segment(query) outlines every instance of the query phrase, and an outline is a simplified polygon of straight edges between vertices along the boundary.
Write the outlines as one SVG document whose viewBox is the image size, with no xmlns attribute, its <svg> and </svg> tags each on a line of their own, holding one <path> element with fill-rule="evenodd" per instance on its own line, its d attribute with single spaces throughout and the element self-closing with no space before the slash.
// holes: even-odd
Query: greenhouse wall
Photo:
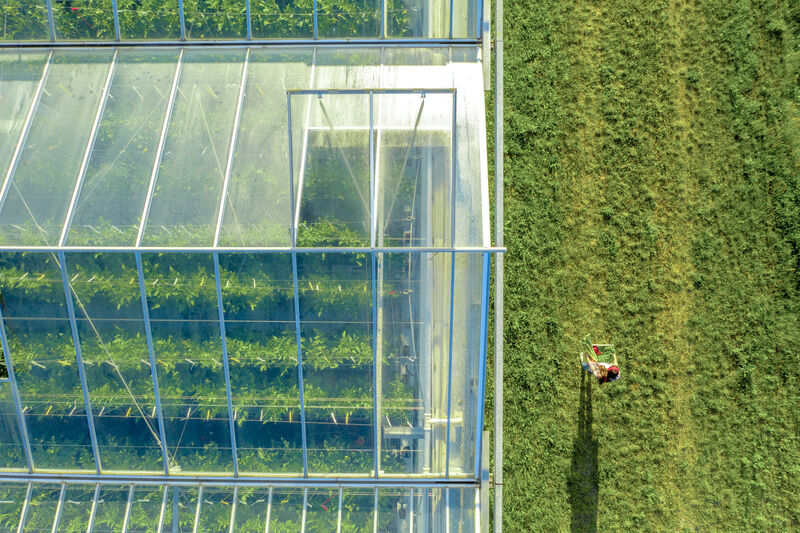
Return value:
<svg viewBox="0 0 800 533">
<path fill-rule="evenodd" d="M 0 5 L 0 445 L 0 531 L 226 531 L 479 531 L 483 417 L 486 374 L 491 253 L 488 183 L 483 64 L 478 33 L 484 4 L 474 0 L 292 0 L 278 4 L 256 0 L 150 2 L 146 0 L 8 0 Z"/>
</svg>

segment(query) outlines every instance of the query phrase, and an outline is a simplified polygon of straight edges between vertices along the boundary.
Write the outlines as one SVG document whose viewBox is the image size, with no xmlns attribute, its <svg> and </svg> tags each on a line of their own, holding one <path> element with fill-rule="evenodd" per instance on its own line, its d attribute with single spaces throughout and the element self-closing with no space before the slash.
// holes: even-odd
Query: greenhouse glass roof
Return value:
<svg viewBox="0 0 800 533">
<path fill-rule="evenodd" d="M 449 45 L 243 44 L 218 40 L 275 36 L 259 1 L 241 1 L 231 13 L 206 13 L 193 1 L 144 12 L 146 2 L 72 1 L 82 23 L 60 3 L 5 1 L 0 58 L 0 419 L 0 531 L 479 531 L 480 486 L 489 466 L 481 459 L 489 301 L 490 235 L 483 64 L 478 46 L 454 43 L 477 22 L 478 3 L 418 2 L 400 18 L 397 1 L 354 2 L 364 12 L 332 27 L 330 2 L 292 2 L 286 32 L 300 31 L 307 16 L 312 38 L 450 38 Z M 171 42 L 182 37 L 207 43 Z"/>
</svg>

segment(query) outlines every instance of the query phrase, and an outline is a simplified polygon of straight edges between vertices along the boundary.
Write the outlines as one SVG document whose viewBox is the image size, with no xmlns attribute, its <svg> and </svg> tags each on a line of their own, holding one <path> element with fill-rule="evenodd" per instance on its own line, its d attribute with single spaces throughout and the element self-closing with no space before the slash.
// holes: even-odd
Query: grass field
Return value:
<svg viewBox="0 0 800 533">
<path fill-rule="evenodd" d="M 505 531 L 800 531 L 800 194 L 800 3 L 790 0 L 638 0 L 581 2 L 506 0 L 506 308 Z M 586 333 L 617 346 L 624 380 L 601 388 L 584 380 L 576 362 L 580 339 Z"/>
</svg>

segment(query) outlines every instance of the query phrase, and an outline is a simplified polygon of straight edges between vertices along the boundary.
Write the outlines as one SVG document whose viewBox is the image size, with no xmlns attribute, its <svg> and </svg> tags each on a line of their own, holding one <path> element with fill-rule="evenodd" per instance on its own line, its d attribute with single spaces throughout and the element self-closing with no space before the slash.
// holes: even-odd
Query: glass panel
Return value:
<svg viewBox="0 0 800 533">
<path fill-rule="evenodd" d="M 62 488 L 61 484 L 34 484 L 30 497 L 27 514 L 22 533 L 46 533 L 51 532 L 54 524 L 56 511 Z"/>
<path fill-rule="evenodd" d="M 339 490 L 335 488 L 309 488 L 306 509 L 306 532 L 334 532 L 337 530 L 339 499 Z"/>
<path fill-rule="evenodd" d="M 103 471 L 138 471 L 163 472 L 163 457 L 160 445 L 158 424 L 135 258 L 133 253 L 73 253 L 66 256 L 74 307 Z"/>
<path fill-rule="evenodd" d="M 0 484 L 0 533 L 17 533 L 19 523 L 27 489 L 27 484 L 23 483 L 13 483 L 5 482 Z"/>
<path fill-rule="evenodd" d="M 449 34 L 449 22 L 450 0 L 387 0 L 387 21 L 386 32 L 388 38 L 447 38 Z"/>
<path fill-rule="evenodd" d="M 381 0 L 318 0 L 318 38 L 379 38 L 381 29 Z"/>
<path fill-rule="evenodd" d="M 50 38 L 47 10 L 45 0 L 4 0 L 0 6 L 0 16 L 2 20 L 0 27 L 0 40 L 7 41 L 25 41 L 46 40 Z"/>
<path fill-rule="evenodd" d="M 321 473 L 365 474 L 374 471 L 373 375 L 371 262 L 366 254 L 343 253 L 325 254 L 297 254 L 302 343 L 305 407 L 306 413 L 309 472 Z"/>
<path fill-rule="evenodd" d="M 253 39 L 266 38 L 288 38 L 297 39 L 313 37 L 313 0 L 251 0 L 251 15 L 252 35 Z"/>
<path fill-rule="evenodd" d="M 232 472 L 232 455 L 219 323 L 215 277 L 211 254 L 143 254 L 143 264 L 154 346 L 158 369 L 159 383 L 170 467 L 172 474 L 197 472 L 211 474 Z"/>
<path fill-rule="evenodd" d="M 165 510 L 165 515 L 161 531 L 164 533 L 192 533 L 194 528 L 196 509 L 198 494 L 198 489 L 194 487 L 167 487 L 168 495 Z"/>
<path fill-rule="evenodd" d="M 378 300 L 378 356 L 381 362 L 379 381 L 381 385 L 379 391 L 381 430 L 381 472 L 386 474 L 429 473 L 435 474 L 443 471 L 444 439 L 442 423 L 446 417 L 446 399 L 449 332 L 450 286 L 449 280 L 450 254 L 418 254 L 386 253 L 377 256 Z M 426 441 L 430 443 L 431 449 L 424 448 Z"/>
<path fill-rule="evenodd" d="M 252 49 L 250 57 L 248 76 L 230 183 L 229 185 L 219 243 L 223 246 L 287 246 L 291 244 L 289 235 L 290 205 L 286 87 L 307 87 L 310 82 L 310 65 L 313 54 L 307 50 L 286 50 L 279 52 L 262 49 Z"/>
<path fill-rule="evenodd" d="M 120 50 L 113 79 L 74 214 L 67 241 L 68 245 L 103 246 L 130 246 L 135 244 L 167 105 L 178 56 L 177 51 L 150 51 Z"/>
<path fill-rule="evenodd" d="M 14 368 L 35 465 L 39 469 L 94 470 L 95 466 L 90 442 L 84 400 L 79 378 L 76 356 L 66 310 L 66 300 L 58 262 L 52 253 L 1 253 L 0 258 L 0 287 L 2 308 L 8 337 L 11 362 Z"/>
<path fill-rule="evenodd" d="M 445 489 L 449 494 L 449 520 L 450 526 L 449 533 L 475 533 L 475 501 L 476 489 Z"/>
<path fill-rule="evenodd" d="M 479 388 L 478 386 L 480 351 L 481 298 L 483 257 L 478 253 L 457 253 L 455 267 L 455 287 L 454 310 L 452 394 L 450 410 L 451 416 L 450 441 L 450 475 L 456 477 L 471 476 L 474 470 L 476 447 L 475 426 Z"/>
<path fill-rule="evenodd" d="M 265 531 L 269 499 L 269 493 L 268 489 L 251 487 L 240 487 L 238 493 L 238 499 L 234 524 L 234 531 L 237 533 L 260 532 Z"/>
<path fill-rule="evenodd" d="M 231 389 L 236 421 L 239 473 L 303 473 L 302 446 L 300 421 L 301 417 L 297 368 L 297 350 L 293 292 L 291 255 L 287 254 L 220 254 L 220 266 L 227 344 L 230 367 Z"/>
<path fill-rule="evenodd" d="M 163 501 L 163 496 L 165 487 L 149 486 L 137 486 L 134 491 L 128 527 L 126 533 L 158 533 L 158 525 L 157 521 L 160 514 Z M 166 490 L 170 490 L 167 486 Z"/>
<path fill-rule="evenodd" d="M 143 241 L 144 245 L 194 246 L 212 246 L 213 242 L 238 96 L 245 53 L 242 49 L 221 50 L 187 50 L 184 55 L 181 77 Z"/>
<path fill-rule="evenodd" d="M 293 183 L 296 191 L 301 191 L 297 238 L 297 246 L 368 246 L 370 241 L 370 189 L 369 94 L 326 95 L 292 96 Z"/>
<path fill-rule="evenodd" d="M 4 381 L 0 381 L 0 470 L 24 470 L 27 468 L 24 454 L 16 411 L 14 406 L 10 383 Z M 0 361 L 0 365 L 4 366 Z"/>
<path fill-rule="evenodd" d="M 92 528 L 92 533 L 117 533 L 121 532 L 128 500 L 130 487 L 129 485 L 102 485 L 100 492 L 96 512 Z"/>
<path fill-rule="evenodd" d="M 225 488 L 215 487 L 205 487 L 203 493 L 203 500 L 201 506 L 199 520 L 197 526 L 197 533 L 228 533 L 230 529 L 231 515 L 234 494 L 234 489 L 226 487 Z"/>
<path fill-rule="evenodd" d="M 410 499 L 410 489 L 404 489 L 394 488 L 392 489 L 379 489 L 378 494 L 378 518 L 377 531 L 380 533 L 393 533 L 406 532 L 410 531 L 411 522 L 410 513 L 411 504 Z"/>
<path fill-rule="evenodd" d="M 5 178 L 6 173 L 25 123 L 35 91 L 42 74 L 47 55 L 42 52 L 18 52 L 0 54 L 0 85 L 2 92 L 0 111 L 0 177 Z"/>
<path fill-rule="evenodd" d="M 451 241 L 451 143 L 453 94 L 396 94 L 398 95 L 375 95 L 375 118 L 378 188 L 378 226 L 376 232 L 379 246 L 448 246 Z"/>
<path fill-rule="evenodd" d="M 162 40 L 179 39 L 181 34 L 180 27 L 179 5 L 178 0 L 117 0 L 121 35 L 121 39 L 155 39 Z"/>
<path fill-rule="evenodd" d="M 186 35 L 187 39 L 245 39 L 247 35 L 246 0 L 230 0 L 223 2 L 216 0 L 184 0 L 183 4 L 185 17 Z"/>
<path fill-rule="evenodd" d="M 454 38 L 476 38 L 478 20 L 480 16 L 479 10 L 479 2 L 476 0 L 454 0 L 453 35 Z"/>
<path fill-rule="evenodd" d="M 91 484 L 68 484 L 66 490 L 65 496 L 62 508 L 57 531 L 65 533 L 71 533 L 84 532 L 88 528 L 91 509 L 95 492 L 95 485 Z"/>
<path fill-rule="evenodd" d="M 275 488 L 273 492 L 272 498 L 269 529 L 269 533 L 296 533 L 301 531 L 302 515 L 304 496 L 304 492 L 303 488 Z"/>
<path fill-rule="evenodd" d="M 0 214 L 0 242 L 7 244 L 53 245 L 57 244 L 99 103 L 112 55 L 112 51 L 68 51 L 56 50 L 37 112 L 34 116 L 26 142 Z"/>
<path fill-rule="evenodd" d="M 374 521 L 375 493 L 374 489 L 348 489 L 343 492 L 342 515 L 342 531 L 349 533 L 372 533 L 374 530 Z"/>
<path fill-rule="evenodd" d="M 56 30 L 56 38 L 67 40 L 115 40 L 115 30 L 112 4 L 112 0 L 52 0 L 52 7 Z"/>
</svg>

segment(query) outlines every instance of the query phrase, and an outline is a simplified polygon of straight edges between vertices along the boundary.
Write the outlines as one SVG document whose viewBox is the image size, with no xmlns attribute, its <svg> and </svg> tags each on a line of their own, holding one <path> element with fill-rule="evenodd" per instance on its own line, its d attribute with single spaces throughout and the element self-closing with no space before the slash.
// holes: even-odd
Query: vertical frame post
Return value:
<svg viewBox="0 0 800 533">
<path fill-rule="evenodd" d="M 446 438 L 446 453 L 445 476 L 449 478 L 450 474 L 451 422 L 453 358 L 453 345 L 455 285 L 456 252 L 451 252 L 450 308 L 449 321 L 448 366 L 447 405 Z M 453 91 L 452 107 L 451 156 L 451 180 L 450 187 L 451 191 L 450 198 L 451 202 L 450 209 L 450 246 L 455 248 L 456 242 L 456 200 L 457 168 L 457 92 Z"/>
<path fill-rule="evenodd" d="M 60 520 L 63 509 L 64 502 L 66 489 L 66 483 L 62 482 L 58 501 L 55 513 L 54 520 L 51 531 L 53 533 L 57 533 Z"/>
<path fill-rule="evenodd" d="M 120 42 L 121 38 L 120 25 L 119 21 L 118 4 L 118 0 L 112 0 L 112 7 L 114 23 L 115 33 L 115 40 Z"/>
<path fill-rule="evenodd" d="M 131 484 L 129 488 L 128 499 L 126 504 L 126 508 L 123 521 L 122 529 L 122 533 L 126 533 L 129 525 L 131 510 L 133 501 L 134 493 L 134 484 Z"/>
<path fill-rule="evenodd" d="M 494 533 L 502 533 L 503 485 L 503 398 L 504 388 L 503 377 L 504 293 L 504 258 L 501 252 L 495 255 L 495 333 L 494 406 L 495 410 L 494 445 Z M 503 0 L 495 0 L 495 151 L 494 157 L 495 169 L 495 240 L 498 247 L 503 247 L 504 207 L 504 115 Z"/>
<path fill-rule="evenodd" d="M 454 21 L 454 0 L 450 0 L 449 5 L 449 34 L 448 32 L 449 39 L 453 39 L 453 35 L 454 33 L 453 29 Z"/>
<path fill-rule="evenodd" d="M 369 161 L 370 183 L 370 241 L 372 249 L 371 260 L 372 324 L 372 340 L 373 362 L 372 374 L 373 398 L 373 418 L 374 460 L 375 478 L 379 478 L 380 466 L 379 415 L 378 374 L 378 326 L 377 319 L 378 315 L 377 304 L 377 265 L 378 261 L 377 254 L 374 250 L 376 243 L 377 191 L 375 171 L 374 124 L 374 92 L 369 90 Z"/>
<path fill-rule="evenodd" d="M 313 0 L 313 39 L 316 40 L 319 38 L 318 35 L 318 0 Z"/>
<path fill-rule="evenodd" d="M 72 296 L 72 292 L 68 274 L 68 269 L 63 251 L 59 251 L 58 256 L 65 295 L 68 316 L 74 344 L 80 380 L 85 406 L 92 449 L 96 465 L 96 470 L 99 475 L 102 470 L 102 465 L 97 440 L 92 408 L 82 355 L 82 350 L 80 338 L 76 320 Z"/>
<path fill-rule="evenodd" d="M 155 158 L 147 193 L 138 231 L 136 242 L 138 248 L 141 244 L 149 213 L 164 147 L 167 132 L 173 110 L 176 97 L 176 93 L 182 68 L 184 52 L 182 48 L 179 54 L 173 79 L 166 111 L 156 151 Z"/>
<path fill-rule="evenodd" d="M 231 516 L 229 528 L 228 533 L 235 533 L 235 523 L 236 515 L 238 504 L 238 493 L 239 487 L 238 485 L 234 487 L 232 506 L 231 504 Z"/>
<path fill-rule="evenodd" d="M 64 246 L 77 204 L 78 198 L 82 189 L 98 130 L 105 108 L 116 67 L 118 58 L 119 51 L 117 48 L 114 52 L 98 107 L 92 126 L 89 138 L 84 153 L 74 189 L 67 211 L 59 240 L 59 246 Z"/>
<path fill-rule="evenodd" d="M 342 516 L 343 494 L 343 489 L 340 484 L 338 491 L 338 502 L 337 525 L 337 533 L 341 533 L 342 521 Z"/>
<path fill-rule="evenodd" d="M 308 487 L 305 487 L 303 493 L 303 505 L 301 519 L 301 533 L 305 533 L 306 529 L 307 510 L 308 502 Z"/>
<path fill-rule="evenodd" d="M 97 483 L 95 487 L 88 523 L 86 531 L 90 533 L 92 532 L 98 504 L 101 484 Z M 159 533 L 160 533 L 161 529 L 159 529 Z"/>
<path fill-rule="evenodd" d="M 29 512 L 30 506 L 30 500 L 32 489 L 32 483 L 28 483 L 27 485 L 25 497 L 20 515 L 20 518 L 16 533 L 23 533 L 25 524 Z"/>
<path fill-rule="evenodd" d="M 185 42 L 186 38 L 186 28 L 185 21 L 184 4 L 183 0 L 178 0 L 179 8 L 180 32 L 180 40 Z"/>
<path fill-rule="evenodd" d="M 193 533 L 198 533 L 198 528 L 201 511 L 201 507 L 203 500 L 203 491 L 204 487 L 202 483 L 200 483 L 198 491 L 198 499 L 196 507 L 194 522 L 193 529 Z"/>
<path fill-rule="evenodd" d="M 53 10 L 52 5 L 52 0 L 46 0 L 46 4 L 48 19 L 48 24 L 50 32 L 50 41 L 54 42 L 56 38 L 56 34 L 55 27 Z"/>
<path fill-rule="evenodd" d="M 380 17 L 381 15 L 380 28 L 380 38 L 385 40 L 387 31 L 386 28 L 388 20 L 387 5 L 387 0 L 381 0 L 381 12 Z"/>
<path fill-rule="evenodd" d="M 246 32 L 246 36 L 247 40 L 252 40 L 252 27 L 251 8 L 251 4 L 250 0 L 246 0 L 246 23 L 247 27 Z"/>
<path fill-rule="evenodd" d="M 1 307 L 0 310 L 0 344 L 2 347 L 4 359 L 8 375 L 8 381 L 11 388 L 12 397 L 19 425 L 20 431 L 27 468 L 29 473 L 33 473 L 34 465 L 26 422 L 19 392 L 17 385 L 5 324 Z"/>
<path fill-rule="evenodd" d="M 168 494 L 170 489 L 169 485 L 163 485 L 162 487 L 163 491 L 161 508 L 160 508 L 158 520 L 158 528 L 157 532 L 160 533 L 163 531 L 164 521 L 166 511 L 166 507 L 168 499 Z"/>
<path fill-rule="evenodd" d="M 0 212 L 2 211 L 11 181 L 19 161 L 21 153 L 28 136 L 33 121 L 33 117 L 39 105 L 44 86 L 48 78 L 53 61 L 54 51 L 51 50 L 44 65 L 41 77 L 38 83 L 27 114 L 22 131 L 19 138 L 12 156 L 10 165 L 0 190 Z"/>
<path fill-rule="evenodd" d="M 374 490 L 373 514 L 373 533 L 378 533 L 378 522 L 379 518 L 378 503 L 378 489 L 377 486 Z"/>
<path fill-rule="evenodd" d="M 234 472 L 234 477 L 238 476 L 238 455 L 236 441 L 234 413 L 232 405 L 232 399 L 230 379 L 229 358 L 228 358 L 226 334 L 220 273 L 218 252 L 212 253 L 215 273 L 219 323 L 222 349 L 223 365 L 228 413 Z"/>
<path fill-rule="evenodd" d="M 214 238 L 214 247 L 218 246 L 219 239 L 220 235 L 231 176 L 235 149 L 242 110 L 250 56 L 251 49 L 249 47 L 246 52 L 241 80 L 240 90 L 238 95 L 236 112 L 233 125 L 223 185 Z"/>
<path fill-rule="evenodd" d="M 302 353 L 299 298 L 297 256 L 297 252 L 292 250 L 292 266 L 293 284 L 294 312 L 296 332 L 299 389 L 301 418 L 301 435 L 303 454 L 303 471 L 304 477 L 308 477 L 308 459 L 306 425 L 304 399 Z M 296 250 L 296 239 L 297 235 L 294 211 L 293 156 L 292 139 L 291 102 L 291 93 L 287 93 L 289 149 L 289 178 L 290 199 L 292 207 L 290 214 L 290 232 L 292 249 Z M 299 211 L 299 204 L 297 210 Z"/>
<path fill-rule="evenodd" d="M 478 476 L 482 469 L 483 453 L 482 455 L 483 424 L 485 407 L 486 374 L 488 339 L 488 322 L 490 254 L 487 252 L 483 254 L 483 268 L 481 302 L 481 317 L 479 371 L 478 382 L 479 390 L 477 399 L 478 405 L 476 420 L 476 441 L 475 475 Z"/>
<path fill-rule="evenodd" d="M 135 256 L 142 309 L 144 325 L 153 385 L 155 404 L 158 422 L 160 443 L 164 465 L 164 471 L 165 475 L 169 476 L 169 462 L 162 408 L 160 398 L 160 394 L 157 369 L 149 310 L 141 256 L 141 252 L 135 252 Z"/>
<path fill-rule="evenodd" d="M 265 533 L 270 533 L 270 525 L 272 505 L 273 487 L 270 485 L 268 494 L 267 511 L 266 520 Z"/>
</svg>

